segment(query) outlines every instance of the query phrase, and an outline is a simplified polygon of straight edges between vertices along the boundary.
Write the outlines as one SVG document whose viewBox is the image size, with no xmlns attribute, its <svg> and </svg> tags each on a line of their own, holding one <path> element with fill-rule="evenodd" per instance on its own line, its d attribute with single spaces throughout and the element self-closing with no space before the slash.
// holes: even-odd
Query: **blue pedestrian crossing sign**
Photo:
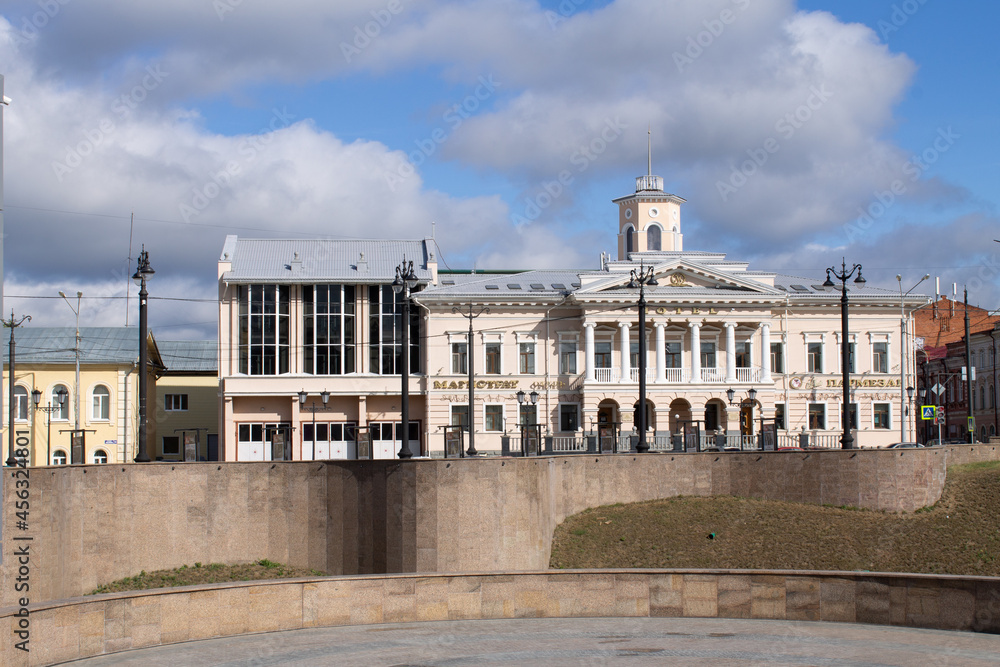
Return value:
<svg viewBox="0 0 1000 667">
<path fill-rule="evenodd" d="M 921 405 L 922 417 L 923 420 L 931 420 L 935 419 L 936 414 L 936 406 L 932 405 L 926 405 L 922 406 Z"/>
</svg>

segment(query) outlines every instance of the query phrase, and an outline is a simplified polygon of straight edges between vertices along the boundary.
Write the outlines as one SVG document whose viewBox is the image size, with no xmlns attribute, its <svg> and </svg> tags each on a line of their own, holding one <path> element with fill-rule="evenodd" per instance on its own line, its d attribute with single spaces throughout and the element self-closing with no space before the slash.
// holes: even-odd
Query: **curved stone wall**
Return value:
<svg viewBox="0 0 1000 667">
<path fill-rule="evenodd" d="M 136 648 L 249 633 L 332 626 L 430 621 L 554 617 L 707 617 L 849 622 L 1000 633 L 1000 578 L 923 575 L 821 572 L 693 570 L 609 570 L 585 571 L 364 576 L 223 584 L 94 596 L 31 606 L 29 653 L 5 646 L 0 658 L 5 666 L 43 665 Z M 0 633 L 11 638 L 19 620 L 11 609 L 0 611 Z"/>
<path fill-rule="evenodd" d="M 921 450 L 872 450 L 744 453 L 665 454 L 440 460 L 247 463 L 131 464 L 30 469 L 30 522 L 19 537 L 30 538 L 30 600 L 34 603 L 83 595 L 101 584 L 138 573 L 199 562 L 248 562 L 262 558 L 337 574 L 540 570 L 548 567 L 553 530 L 565 517 L 591 507 L 684 495 L 728 495 L 906 511 L 934 503 L 941 495 L 948 463 L 995 459 L 996 446 L 983 445 Z M 19 597 L 14 588 L 19 565 L 11 556 L 15 487 L 4 485 L 5 535 L 0 606 L 13 605 Z"/>
</svg>

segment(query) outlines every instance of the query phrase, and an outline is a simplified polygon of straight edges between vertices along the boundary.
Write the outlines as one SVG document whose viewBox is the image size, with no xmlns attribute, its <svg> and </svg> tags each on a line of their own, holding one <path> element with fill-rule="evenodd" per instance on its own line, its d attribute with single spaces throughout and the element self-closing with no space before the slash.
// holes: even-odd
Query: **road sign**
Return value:
<svg viewBox="0 0 1000 667">
<path fill-rule="evenodd" d="M 921 407 L 921 415 L 923 420 L 933 420 L 936 416 L 936 406 L 932 405 L 925 405 Z"/>
<path fill-rule="evenodd" d="M 975 431 L 975 421 L 974 417 L 968 417 L 968 430 L 970 433 Z"/>
<path fill-rule="evenodd" d="M 939 396 L 945 391 L 945 387 L 940 384 L 941 383 L 937 383 L 930 388 L 935 394 Z"/>
</svg>

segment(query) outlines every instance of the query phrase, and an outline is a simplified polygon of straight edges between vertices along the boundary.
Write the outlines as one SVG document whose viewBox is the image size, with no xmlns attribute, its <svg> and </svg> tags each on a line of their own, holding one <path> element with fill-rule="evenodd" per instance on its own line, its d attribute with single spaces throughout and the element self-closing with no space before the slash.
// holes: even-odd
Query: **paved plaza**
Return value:
<svg viewBox="0 0 1000 667">
<path fill-rule="evenodd" d="M 327 665 L 348 666 L 487 665 L 491 664 L 542 665 L 740 665 L 767 664 L 837 666 L 841 665 L 968 666 L 1000 664 L 1000 635 L 853 624 L 756 620 L 657 618 L 611 618 L 555 619 L 530 619 L 433 622 L 308 629 L 200 641 L 126 652 L 73 662 L 86 667 L 136 665 L 149 667 L 182 665 L 193 666 L 221 665 L 245 667 Z"/>
</svg>

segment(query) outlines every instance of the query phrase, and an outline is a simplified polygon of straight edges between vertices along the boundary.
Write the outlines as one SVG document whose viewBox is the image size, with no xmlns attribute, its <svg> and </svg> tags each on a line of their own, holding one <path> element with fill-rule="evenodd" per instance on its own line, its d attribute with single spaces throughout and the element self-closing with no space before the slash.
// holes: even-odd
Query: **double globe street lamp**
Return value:
<svg viewBox="0 0 1000 667">
<path fill-rule="evenodd" d="M 400 459 L 410 459 L 413 455 L 409 447 L 409 345 L 410 305 L 411 293 L 418 283 L 418 278 L 415 274 L 412 261 L 407 261 L 404 256 L 403 263 L 396 268 L 396 274 L 392 287 L 395 293 L 402 296 L 402 365 L 401 374 L 402 378 L 401 395 L 401 448 L 398 454 Z"/>
<path fill-rule="evenodd" d="M 62 410 L 67 400 L 67 391 L 62 388 L 56 393 L 57 404 L 53 406 L 50 399 L 48 406 L 40 406 L 42 396 L 42 392 L 37 388 L 32 391 L 32 397 L 35 411 L 39 412 L 43 412 L 47 414 L 47 460 L 46 465 L 52 465 L 51 452 L 51 413 Z"/>
<path fill-rule="evenodd" d="M 642 453 L 648 452 L 649 446 L 646 440 L 647 418 L 646 389 L 646 347 L 645 332 L 646 302 L 644 292 L 645 286 L 654 287 L 658 285 L 654 275 L 653 267 L 645 268 L 642 263 L 639 269 L 632 269 L 630 273 L 630 280 L 627 287 L 631 289 L 639 288 L 638 310 L 639 314 L 639 357 L 638 361 L 639 407 L 636 413 L 638 436 L 636 451 Z"/>
<path fill-rule="evenodd" d="M 862 288 L 866 282 L 861 273 L 862 265 L 856 263 L 849 272 L 846 268 L 846 264 L 842 258 L 842 269 L 838 272 L 834 266 L 826 269 L 827 277 L 823 287 L 836 287 L 830 274 L 841 283 L 841 307 L 842 323 L 841 358 L 843 381 L 843 408 L 842 412 L 843 434 L 841 438 L 842 449 L 854 449 L 854 441 L 851 431 L 850 408 L 850 363 L 849 340 L 848 301 L 847 281 L 857 272 L 857 276 L 853 282 Z"/>
</svg>

